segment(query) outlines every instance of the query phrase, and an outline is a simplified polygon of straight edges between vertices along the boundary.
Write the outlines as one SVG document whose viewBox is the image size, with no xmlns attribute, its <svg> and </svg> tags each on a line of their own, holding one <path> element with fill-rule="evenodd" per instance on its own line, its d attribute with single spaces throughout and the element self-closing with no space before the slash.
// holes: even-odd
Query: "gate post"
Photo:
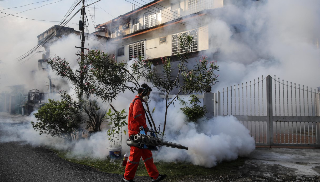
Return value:
<svg viewBox="0 0 320 182">
<path fill-rule="evenodd" d="M 217 112 L 218 116 L 219 116 L 223 115 L 221 113 L 221 102 L 219 101 L 221 101 L 220 97 L 221 99 L 220 95 L 220 91 L 218 91 L 218 95 L 217 98 L 218 96 L 217 103 L 218 101 L 217 106 Z"/>
<path fill-rule="evenodd" d="M 215 118 L 218 114 L 217 113 L 217 93 L 214 93 L 214 97 L 213 95 L 214 99 L 213 97 L 214 109 L 214 113 L 213 114 Z"/>
<path fill-rule="evenodd" d="M 206 117 L 209 118 L 213 117 L 214 115 L 214 93 L 209 92 L 205 92 L 207 93 L 204 93 L 203 105 L 206 106 L 207 114 L 206 112 Z"/>
<path fill-rule="evenodd" d="M 272 93 L 272 78 L 269 74 L 266 78 L 266 87 L 267 105 L 267 145 L 271 146 L 273 143 L 273 116 Z"/>
<path fill-rule="evenodd" d="M 319 92 L 317 92 L 316 95 L 316 116 L 320 116 L 320 101 L 319 98 L 320 100 L 319 96 Z"/>
<path fill-rule="evenodd" d="M 318 93 L 316 95 L 316 116 L 319 117 L 320 115 L 320 99 L 319 86 L 318 88 Z M 317 122 L 316 127 L 317 125 L 317 130 L 316 132 L 317 134 L 316 143 L 319 147 L 320 145 L 320 122 Z"/>
<path fill-rule="evenodd" d="M 216 94 L 215 92 L 213 97 L 215 98 L 213 99 L 214 105 L 214 113 L 213 113 L 215 117 L 220 116 L 221 116 L 220 109 L 220 93 L 219 90 Z"/>
</svg>

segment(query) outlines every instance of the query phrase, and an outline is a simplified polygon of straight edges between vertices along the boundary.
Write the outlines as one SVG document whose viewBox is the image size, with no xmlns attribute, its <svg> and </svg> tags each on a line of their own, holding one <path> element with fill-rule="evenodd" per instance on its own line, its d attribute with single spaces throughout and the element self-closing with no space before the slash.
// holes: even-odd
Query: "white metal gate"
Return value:
<svg viewBox="0 0 320 182">
<path fill-rule="evenodd" d="M 262 77 L 252 81 L 235 85 L 225 88 L 220 92 L 214 93 L 206 93 L 204 96 L 204 102 L 209 110 L 209 115 L 222 116 L 233 115 L 245 126 L 249 129 L 252 136 L 255 140 L 257 145 L 278 146 L 299 146 L 303 147 L 307 146 L 316 147 L 320 147 L 320 121 L 319 92 L 315 89 L 310 88 L 306 86 L 282 80 L 279 78 L 269 76 Z"/>
</svg>

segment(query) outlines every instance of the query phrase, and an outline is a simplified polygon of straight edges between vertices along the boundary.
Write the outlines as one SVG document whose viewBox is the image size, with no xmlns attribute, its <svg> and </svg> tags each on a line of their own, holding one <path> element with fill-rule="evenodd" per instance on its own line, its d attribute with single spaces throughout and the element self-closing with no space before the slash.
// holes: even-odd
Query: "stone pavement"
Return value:
<svg viewBox="0 0 320 182">
<path fill-rule="evenodd" d="M 300 149 L 280 148 L 258 148 L 250 154 L 248 161 L 258 164 L 275 165 L 279 165 L 284 167 L 293 169 L 294 173 L 299 176 L 301 175 L 306 176 L 320 176 L 320 149 Z"/>
</svg>

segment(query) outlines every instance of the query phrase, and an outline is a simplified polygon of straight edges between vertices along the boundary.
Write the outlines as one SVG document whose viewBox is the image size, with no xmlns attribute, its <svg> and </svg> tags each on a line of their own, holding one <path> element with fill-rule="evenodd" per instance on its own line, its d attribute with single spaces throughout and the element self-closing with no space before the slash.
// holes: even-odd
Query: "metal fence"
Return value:
<svg viewBox="0 0 320 182">
<path fill-rule="evenodd" d="M 320 95 L 318 91 L 307 86 L 302 85 L 282 80 L 276 76 L 272 77 L 269 74 L 267 77 L 263 77 L 244 83 L 224 88 L 221 92 L 204 94 L 204 103 L 209 110 L 208 116 L 222 116 L 233 115 L 245 126 L 250 130 L 251 135 L 255 140 L 257 145 L 284 146 L 310 146 L 315 147 L 320 146 L 320 112 L 319 101 Z"/>
</svg>

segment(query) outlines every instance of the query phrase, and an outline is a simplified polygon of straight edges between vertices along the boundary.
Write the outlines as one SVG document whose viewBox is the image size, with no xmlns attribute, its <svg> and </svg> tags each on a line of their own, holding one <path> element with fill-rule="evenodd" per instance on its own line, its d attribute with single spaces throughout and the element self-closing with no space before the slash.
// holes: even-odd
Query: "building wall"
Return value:
<svg viewBox="0 0 320 182">
<path fill-rule="evenodd" d="M 209 36 L 208 25 L 206 25 L 204 26 L 199 28 L 199 32 L 198 34 L 199 38 L 198 51 L 208 50 L 209 48 Z"/>
<path fill-rule="evenodd" d="M 130 38 L 127 39 L 122 42 L 118 42 L 120 43 L 116 46 L 119 48 L 124 46 L 124 56 L 117 56 L 117 61 L 122 61 L 129 62 L 129 44 L 137 42 L 145 39 L 145 59 L 152 59 L 161 57 L 172 56 L 172 35 L 178 33 L 188 31 L 194 29 L 189 29 L 180 23 L 175 26 L 181 28 L 170 28 L 168 29 L 164 28 L 160 29 L 147 33 Z M 197 28 L 198 34 L 198 51 L 207 50 L 209 47 L 209 43 L 208 26 L 207 25 Z M 160 38 L 166 37 L 166 42 L 160 44 Z"/>
<path fill-rule="evenodd" d="M 196 0 L 193 2 L 198 2 L 198 4 L 193 4 L 194 7 L 189 7 L 192 5 L 191 1 L 187 0 L 166 0 L 168 1 L 163 1 L 151 7 L 142 10 L 137 13 L 132 15 L 130 22 L 130 32 L 133 33 L 131 37 L 118 38 L 118 45 L 115 45 L 116 48 L 124 47 L 124 56 L 117 56 L 117 61 L 122 61 L 129 62 L 129 45 L 138 41 L 145 40 L 145 47 L 144 51 L 145 59 L 151 59 L 163 57 L 168 56 L 172 56 L 172 35 L 174 34 L 192 30 L 197 28 L 198 32 L 198 47 L 197 51 L 201 51 L 209 49 L 209 41 L 208 28 L 206 20 L 202 16 L 198 17 L 186 17 L 184 20 L 189 22 L 186 23 L 174 23 L 167 26 L 138 35 L 134 35 L 133 30 L 134 23 L 133 19 L 137 18 L 140 25 L 139 31 L 145 29 L 145 13 L 151 13 L 161 12 L 161 18 L 158 23 L 161 24 L 178 18 L 175 10 L 179 7 L 181 16 L 185 16 L 191 13 L 197 12 L 206 9 L 210 9 L 219 8 L 223 7 L 225 0 Z M 166 41 L 160 44 L 160 37 L 166 37 Z"/>
</svg>

